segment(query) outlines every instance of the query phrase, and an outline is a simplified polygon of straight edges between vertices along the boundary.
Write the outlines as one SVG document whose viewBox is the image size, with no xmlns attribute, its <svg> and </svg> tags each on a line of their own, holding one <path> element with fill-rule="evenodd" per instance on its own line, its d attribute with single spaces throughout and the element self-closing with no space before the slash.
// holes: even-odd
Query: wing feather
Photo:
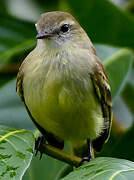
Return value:
<svg viewBox="0 0 134 180">
<path fill-rule="evenodd" d="M 96 95 L 99 102 L 100 102 L 103 115 L 104 120 L 104 124 L 105 128 L 102 134 L 92 142 L 94 149 L 99 152 L 102 148 L 104 143 L 108 139 L 110 132 L 112 120 L 112 108 L 111 93 L 110 86 L 108 82 L 108 79 L 106 75 L 105 70 L 99 59 L 98 59 L 96 55 L 95 58 L 96 61 L 95 66 L 91 74 L 91 77 L 95 92 Z"/>
<path fill-rule="evenodd" d="M 24 101 L 24 97 L 23 88 L 23 84 L 22 86 L 23 82 L 23 74 L 22 67 L 23 63 L 19 69 L 19 71 L 17 75 L 16 89 L 16 91 L 19 95 L 22 100 L 23 101 Z"/>
</svg>

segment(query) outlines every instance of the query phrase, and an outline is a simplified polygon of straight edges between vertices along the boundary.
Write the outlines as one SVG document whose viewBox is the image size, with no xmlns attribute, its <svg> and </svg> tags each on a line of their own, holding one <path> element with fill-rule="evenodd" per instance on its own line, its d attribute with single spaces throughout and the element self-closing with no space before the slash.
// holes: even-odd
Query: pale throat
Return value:
<svg viewBox="0 0 134 180">
<path fill-rule="evenodd" d="M 60 38 L 58 39 L 57 37 L 53 37 L 49 39 L 50 38 L 43 39 L 39 39 L 37 42 L 37 47 L 40 52 L 46 51 L 50 52 L 48 51 L 62 51 L 66 50 L 65 51 L 69 50 L 73 48 L 88 49 L 92 48 L 91 47 L 90 41 L 86 34 L 82 34 L 84 35 L 82 37 L 76 34 L 75 37 L 73 37 L 69 38 L 65 37 L 61 39 Z"/>
</svg>

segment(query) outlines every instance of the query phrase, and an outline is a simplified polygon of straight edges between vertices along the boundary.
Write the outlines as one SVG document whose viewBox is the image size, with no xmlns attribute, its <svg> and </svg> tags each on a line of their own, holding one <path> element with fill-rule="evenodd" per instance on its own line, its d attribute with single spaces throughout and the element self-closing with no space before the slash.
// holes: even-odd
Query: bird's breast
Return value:
<svg viewBox="0 0 134 180">
<path fill-rule="evenodd" d="M 95 112 L 97 112 L 98 120 L 101 119 L 102 114 L 100 108 L 96 102 L 96 100 L 94 96 L 92 84 L 88 72 L 83 71 L 87 69 L 82 64 L 83 68 L 73 62 L 73 63 L 63 57 L 62 60 L 53 62 L 45 62 L 45 64 L 41 66 L 38 64 L 35 66 L 37 70 L 33 70 L 27 74 L 24 78 L 24 95 L 26 103 L 33 117 L 38 124 L 48 131 L 58 136 L 68 140 L 75 139 L 84 139 L 88 137 L 93 137 L 97 136 L 97 133 L 100 133 L 100 127 L 96 131 Z M 103 122 L 101 121 L 99 126 L 103 126 Z M 75 127 L 75 129 L 71 127 Z"/>
</svg>

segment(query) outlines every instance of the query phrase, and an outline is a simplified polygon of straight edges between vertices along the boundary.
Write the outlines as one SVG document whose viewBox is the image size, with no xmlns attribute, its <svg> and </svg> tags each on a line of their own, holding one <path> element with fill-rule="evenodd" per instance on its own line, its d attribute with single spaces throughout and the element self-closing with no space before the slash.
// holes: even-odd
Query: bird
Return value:
<svg viewBox="0 0 134 180">
<path fill-rule="evenodd" d="M 34 124 L 38 128 L 47 143 L 62 150 L 64 147 L 64 142 L 69 141 L 71 145 L 73 154 L 85 160 L 89 161 L 94 158 L 93 151 L 99 152 L 102 150 L 104 143 L 108 140 L 112 123 L 112 104 L 110 87 L 104 66 L 101 62 L 91 41 L 87 34 L 76 19 L 69 13 L 58 11 L 49 12 L 43 13 L 37 23 L 35 24 L 37 32 L 37 37 L 36 35 L 37 43 L 35 49 L 31 51 L 22 63 L 19 69 L 16 86 L 17 92 L 21 98 Z M 36 141 L 38 145 L 40 142 Z"/>
</svg>

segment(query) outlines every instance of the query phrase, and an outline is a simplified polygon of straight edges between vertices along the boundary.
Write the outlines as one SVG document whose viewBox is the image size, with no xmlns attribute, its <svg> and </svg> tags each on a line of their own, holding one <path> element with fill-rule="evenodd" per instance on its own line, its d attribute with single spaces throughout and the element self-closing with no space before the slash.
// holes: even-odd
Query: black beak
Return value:
<svg viewBox="0 0 134 180">
<path fill-rule="evenodd" d="M 49 33 L 45 31 L 41 31 L 37 34 L 36 38 L 39 39 L 41 39 L 51 37 L 54 35 L 51 33 Z"/>
</svg>

